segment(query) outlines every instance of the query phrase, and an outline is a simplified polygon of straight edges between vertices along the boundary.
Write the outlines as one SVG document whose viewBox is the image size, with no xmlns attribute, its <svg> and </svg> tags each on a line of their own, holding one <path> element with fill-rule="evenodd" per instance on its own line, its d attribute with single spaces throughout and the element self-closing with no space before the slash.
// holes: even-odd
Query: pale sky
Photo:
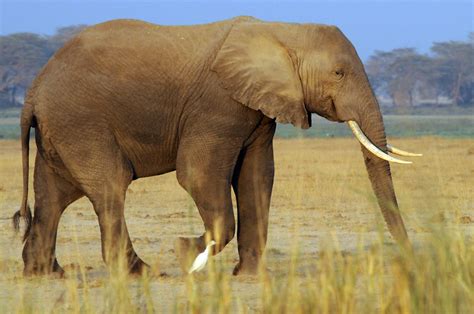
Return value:
<svg viewBox="0 0 474 314">
<path fill-rule="evenodd" d="M 337 25 L 354 44 L 362 59 L 366 60 L 375 50 L 388 50 L 404 47 L 415 47 L 420 53 L 428 52 L 432 41 L 466 40 L 469 32 L 473 31 L 473 1 L 425 0 L 405 1 L 395 0 L 377 0 L 295 1 L 235 1 L 217 0 L 205 1 L 177 0 L 173 1 L 89 0 L 0 0 L 0 35 L 18 32 L 33 32 L 43 34 L 52 34 L 57 27 L 78 24 L 93 24 L 112 19 L 123 18 L 139 19 L 154 23 L 171 25 L 204 23 L 228 18 L 240 15 L 250 15 L 264 20 L 319 23 Z"/>
</svg>

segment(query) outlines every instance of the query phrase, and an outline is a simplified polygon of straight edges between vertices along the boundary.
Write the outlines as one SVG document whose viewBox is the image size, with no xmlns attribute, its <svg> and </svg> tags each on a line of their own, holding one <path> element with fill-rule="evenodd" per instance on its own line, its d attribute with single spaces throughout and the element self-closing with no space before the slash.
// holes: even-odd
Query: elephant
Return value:
<svg viewBox="0 0 474 314">
<path fill-rule="evenodd" d="M 57 51 L 36 77 L 27 93 L 20 118 L 23 172 L 23 193 L 21 206 L 12 219 L 17 231 L 22 218 L 26 225 L 23 241 L 24 275 L 64 274 L 55 253 L 57 231 L 60 218 L 67 206 L 85 195 L 90 201 L 99 220 L 103 260 L 110 266 L 125 260 L 128 273 L 141 273 L 149 267 L 134 251 L 124 217 L 124 203 L 127 189 L 133 180 L 175 171 L 177 180 L 193 199 L 204 223 L 204 232 L 201 237 L 176 239 L 176 252 L 180 263 L 185 269 L 210 241 L 215 241 L 211 254 L 217 254 L 237 235 L 239 260 L 232 274 L 256 274 L 266 245 L 270 202 L 274 177 L 273 139 L 277 123 L 290 123 L 305 130 L 311 126 L 311 113 L 335 122 L 348 123 L 361 143 L 362 153 L 371 183 L 389 230 L 398 243 L 406 247 L 410 244 L 394 191 L 389 162 L 405 162 L 387 153 L 410 154 L 388 145 L 381 112 L 360 59 L 353 45 L 337 27 L 328 25 L 269 22 L 243 16 L 212 23 L 188 26 L 162 26 L 137 20 L 113 20 L 86 28 Z M 34 216 L 28 204 L 29 138 L 34 127 L 37 150 L 34 168 Z M 237 219 L 233 216 L 232 189 L 236 195 Z"/>
</svg>

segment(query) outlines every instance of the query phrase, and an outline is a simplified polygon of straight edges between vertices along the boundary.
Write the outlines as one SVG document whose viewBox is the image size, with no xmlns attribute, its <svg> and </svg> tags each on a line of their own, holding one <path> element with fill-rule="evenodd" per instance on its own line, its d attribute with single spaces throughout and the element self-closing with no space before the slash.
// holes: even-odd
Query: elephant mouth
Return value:
<svg viewBox="0 0 474 314">
<path fill-rule="evenodd" d="M 370 140 L 364 133 L 358 124 L 352 120 L 347 121 L 348 125 L 353 133 L 357 139 L 366 149 L 379 158 L 387 161 L 392 162 L 403 164 L 410 164 L 413 162 L 399 159 L 389 155 L 373 144 Z M 387 151 L 400 156 L 411 157 L 418 157 L 423 155 L 421 154 L 408 152 L 397 148 L 391 145 L 387 144 Z"/>
<path fill-rule="evenodd" d="M 330 121 L 341 123 L 346 121 L 342 119 L 341 119 L 337 113 L 337 109 L 334 102 L 332 98 L 328 97 L 326 98 L 321 100 L 317 102 L 318 106 L 313 103 L 305 103 L 305 109 L 309 112 L 314 113 Z"/>
<path fill-rule="evenodd" d="M 331 97 L 330 102 L 330 106 L 329 115 L 330 117 L 326 119 L 336 122 L 341 123 L 345 122 L 344 119 L 341 118 L 337 111 L 337 108 L 335 104 L 333 99 Z"/>
</svg>

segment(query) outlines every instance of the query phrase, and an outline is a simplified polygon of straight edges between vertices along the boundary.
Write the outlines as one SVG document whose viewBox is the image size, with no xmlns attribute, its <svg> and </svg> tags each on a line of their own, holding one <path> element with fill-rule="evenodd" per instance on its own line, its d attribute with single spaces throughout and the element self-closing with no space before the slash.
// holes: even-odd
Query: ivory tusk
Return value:
<svg viewBox="0 0 474 314">
<path fill-rule="evenodd" d="M 348 124 L 351 130 L 360 143 L 368 150 L 376 156 L 384 160 L 391 162 L 399 163 L 404 164 L 411 164 L 412 162 L 399 159 L 391 156 L 382 151 L 371 142 L 363 132 L 359 126 L 355 121 L 347 121 Z"/>
<path fill-rule="evenodd" d="M 387 150 L 392 153 L 400 156 L 413 157 L 418 157 L 423 156 L 423 154 L 413 153 L 402 150 L 395 147 L 389 144 L 387 144 Z"/>
</svg>

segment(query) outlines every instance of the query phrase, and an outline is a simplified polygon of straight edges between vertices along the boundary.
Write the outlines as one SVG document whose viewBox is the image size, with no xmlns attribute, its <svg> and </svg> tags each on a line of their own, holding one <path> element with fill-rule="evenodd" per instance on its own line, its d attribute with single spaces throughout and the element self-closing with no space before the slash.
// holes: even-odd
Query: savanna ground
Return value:
<svg viewBox="0 0 474 314">
<path fill-rule="evenodd" d="M 0 140 L 0 304 L 1 312 L 218 312 L 247 312 L 386 313 L 467 313 L 474 308 L 474 142 L 472 138 L 415 137 L 411 138 L 391 138 L 391 143 L 406 150 L 423 153 L 425 157 L 414 159 L 414 165 L 392 165 L 394 183 L 409 235 L 415 247 L 415 257 L 401 253 L 387 231 L 373 195 L 357 142 L 354 138 L 299 138 L 274 140 L 276 172 L 271 209 L 269 233 L 266 254 L 266 270 L 257 278 L 231 276 L 231 271 L 238 260 L 236 238 L 220 254 L 212 258 L 205 271 L 194 276 L 183 275 L 174 254 L 174 241 L 179 236 L 197 236 L 203 232 L 202 222 L 191 199 L 177 183 L 174 173 L 135 181 L 129 188 L 126 203 L 126 219 L 135 250 L 152 268 L 152 275 L 129 279 L 124 273 L 109 273 L 102 260 L 98 222 L 90 203 L 84 198 L 71 205 L 62 216 L 57 242 L 57 258 L 68 274 L 65 279 L 41 278 L 24 279 L 22 275 L 21 238 L 13 232 L 10 217 L 19 207 L 22 189 L 20 141 Z M 35 148 L 30 154 L 32 166 Z"/>
</svg>

